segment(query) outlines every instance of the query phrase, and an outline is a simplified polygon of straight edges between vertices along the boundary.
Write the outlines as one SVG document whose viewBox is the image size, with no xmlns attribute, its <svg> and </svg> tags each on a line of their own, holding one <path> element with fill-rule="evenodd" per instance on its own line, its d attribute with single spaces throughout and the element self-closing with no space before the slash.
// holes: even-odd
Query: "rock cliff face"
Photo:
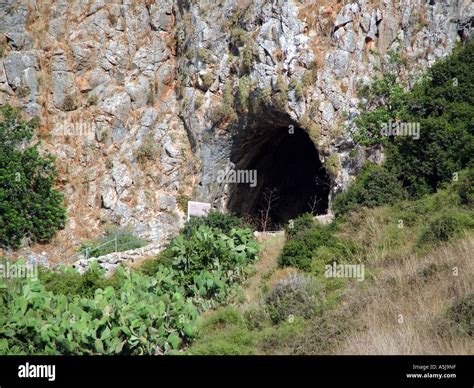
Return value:
<svg viewBox="0 0 474 388">
<path fill-rule="evenodd" d="M 349 186 L 365 157 L 380 161 L 382 155 L 378 149 L 363 149 L 355 144 L 345 126 L 358 112 L 358 86 L 370 82 L 385 56 L 397 51 L 403 61 L 401 77 L 411 82 L 428 66 L 451 51 L 456 41 L 466 36 L 473 16 L 473 6 L 469 0 L 437 1 L 408 0 L 310 1 L 230 0 L 226 1 L 134 0 L 0 0 L 0 104 L 11 103 L 23 106 L 29 115 L 41 117 L 39 135 L 45 148 L 56 155 L 68 211 L 68 224 L 54 243 L 64 249 L 66 243 L 95 235 L 109 223 L 134 226 L 137 233 L 153 241 L 159 241 L 174 232 L 183 220 L 183 205 L 188 198 L 212 202 L 216 208 L 247 212 L 255 210 L 264 190 L 278 178 L 275 168 L 286 174 L 301 171 L 305 163 L 318 166 L 304 174 L 319 174 L 324 201 L 317 209 L 320 214 L 328 211 L 333 195 Z M 258 183 L 253 191 L 216 178 L 219 172 L 233 169 L 257 169 Z M 288 192 L 301 190 L 292 181 L 286 184 L 282 193 L 288 205 L 297 200 Z M 277 154 L 297 155 L 301 148 L 300 160 L 279 162 Z M 301 143 L 287 136 L 300 133 Z M 315 150 L 306 151 L 308 139 Z"/>
</svg>

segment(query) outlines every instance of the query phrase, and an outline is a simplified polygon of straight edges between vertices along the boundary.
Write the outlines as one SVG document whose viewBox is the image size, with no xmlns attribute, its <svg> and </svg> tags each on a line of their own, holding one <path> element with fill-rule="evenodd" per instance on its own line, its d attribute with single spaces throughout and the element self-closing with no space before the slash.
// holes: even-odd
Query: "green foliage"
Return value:
<svg viewBox="0 0 474 388">
<path fill-rule="evenodd" d="M 70 296 L 78 295 L 82 297 L 93 297 L 97 289 L 104 289 L 110 285 L 116 289 L 120 288 L 120 284 L 121 280 L 119 275 L 115 275 L 109 279 L 104 278 L 104 270 L 100 269 L 97 263 L 93 263 L 89 269 L 82 275 L 70 268 L 63 268 L 60 272 L 46 271 L 40 271 L 39 276 L 46 290 L 58 294 Z"/>
<path fill-rule="evenodd" d="M 300 225 L 296 228 L 297 232 L 292 235 L 285 245 L 278 259 L 278 264 L 283 267 L 290 266 L 309 272 L 322 273 L 325 264 L 350 259 L 355 249 L 353 245 L 341 240 L 335 236 L 336 229 L 335 225 L 316 225 L 312 226 L 307 215 L 299 221 Z"/>
<path fill-rule="evenodd" d="M 173 268 L 177 271 L 185 283 L 191 283 L 194 279 L 194 284 L 189 288 L 189 292 L 204 297 L 211 297 L 216 300 L 222 300 L 229 291 L 227 285 L 222 279 L 227 277 L 238 279 L 244 274 L 247 264 L 256 259 L 258 251 L 257 245 L 252 238 L 252 233 L 250 229 L 231 229 L 226 235 L 217 229 L 202 225 L 191 230 L 190 235 L 181 234 L 172 241 L 170 247 L 174 254 Z M 199 278 L 195 278 L 196 274 L 199 274 Z"/>
<path fill-rule="evenodd" d="M 201 78 L 202 79 L 205 90 L 207 90 L 211 87 L 215 80 L 215 78 L 212 73 L 209 72 L 202 75 Z"/>
<path fill-rule="evenodd" d="M 241 57 L 240 62 L 241 60 L 240 66 L 241 74 L 248 74 L 251 72 L 254 65 L 254 54 L 253 47 L 251 43 L 247 43 L 243 48 L 241 51 Z"/>
<path fill-rule="evenodd" d="M 472 87 L 474 80 L 474 40 L 458 48 L 449 57 L 436 63 L 428 70 L 427 75 L 408 92 L 404 92 L 402 87 L 397 82 L 397 78 L 394 72 L 385 73 L 382 78 L 377 78 L 370 87 L 365 87 L 361 94 L 367 98 L 368 102 L 363 108 L 363 113 L 354 121 L 360 132 L 353 137 L 362 144 L 367 145 L 382 143 L 387 144 L 387 169 L 403 183 L 412 198 L 417 198 L 437 190 L 443 182 L 450 180 L 453 173 L 467 167 L 474 152 L 474 138 L 473 134 L 474 124 L 474 91 Z M 381 125 L 395 119 L 408 123 L 420 123 L 420 139 L 415 139 L 409 136 L 398 136 L 390 140 L 380 135 Z"/>
<path fill-rule="evenodd" d="M 328 174 L 332 177 L 336 177 L 341 167 L 339 158 L 337 154 L 331 154 L 328 158 L 325 164 Z"/>
<path fill-rule="evenodd" d="M 230 42 L 232 46 L 236 48 L 244 46 L 244 45 L 247 41 L 247 32 L 243 29 L 239 27 L 235 27 L 230 30 Z"/>
<path fill-rule="evenodd" d="M 435 244 L 439 242 L 446 241 L 456 237 L 459 237 L 463 234 L 464 230 L 474 228 L 474 221 L 470 215 L 456 209 L 447 209 L 436 215 L 432 220 L 430 220 L 422 234 L 419 242 L 420 245 L 431 244 Z"/>
<path fill-rule="evenodd" d="M 287 239 L 292 239 L 301 234 L 306 232 L 309 229 L 316 225 L 314 217 L 311 213 L 304 213 L 291 222 L 285 225 L 285 232 Z"/>
<path fill-rule="evenodd" d="M 291 318 L 299 317 L 305 319 L 311 318 L 316 312 L 319 299 L 320 288 L 317 287 L 314 279 L 307 275 L 294 274 L 278 282 L 269 292 L 265 298 L 265 307 L 274 325 Z"/>
<path fill-rule="evenodd" d="M 357 178 L 356 182 L 345 192 L 338 195 L 334 200 L 333 207 L 336 215 L 343 215 L 350 211 L 363 206 L 371 208 L 386 204 L 390 204 L 407 198 L 407 194 L 400 182 L 388 171 L 384 168 L 371 163 L 367 163 L 362 170 Z"/>
<path fill-rule="evenodd" d="M 223 95 L 222 99 L 221 104 L 214 108 L 211 112 L 211 120 L 217 123 L 224 121 L 228 121 L 233 122 L 237 120 L 237 116 L 234 109 L 234 95 L 232 82 L 227 82 L 223 88 Z"/>
<path fill-rule="evenodd" d="M 19 110 L 9 106 L 0 107 L 0 246 L 18 248 L 24 237 L 34 241 L 47 242 L 53 237 L 57 230 L 63 228 L 65 221 L 65 210 L 62 206 L 63 197 L 61 193 L 53 188 L 57 174 L 53 156 L 47 153 L 40 155 L 39 144 L 30 145 L 37 122 L 33 120 L 28 122 L 23 119 Z"/>
<path fill-rule="evenodd" d="M 385 144 L 388 138 L 381 135 L 381 131 L 382 125 L 396 118 L 403 105 L 404 94 L 404 90 L 402 86 L 398 84 L 396 74 L 385 74 L 383 77 L 375 79 L 372 84 L 368 86 L 364 85 L 359 90 L 359 95 L 367 100 L 367 103 L 359 105 L 363 113 L 354 120 L 354 124 L 356 125 L 358 130 L 354 135 L 354 140 L 363 145 L 368 146 L 376 144 Z"/>
<path fill-rule="evenodd" d="M 232 214 L 227 213 L 223 213 L 212 211 L 205 217 L 191 217 L 190 220 L 185 223 L 182 233 L 186 238 L 190 236 L 195 229 L 202 225 L 215 229 L 225 234 L 229 233 L 232 229 L 237 228 L 248 228 L 249 226 L 240 218 Z"/>
<path fill-rule="evenodd" d="M 285 82 L 281 74 L 279 74 L 276 81 L 275 88 L 273 95 L 273 102 L 278 109 L 281 110 L 287 109 L 286 108 L 288 101 L 288 86 Z"/>
<path fill-rule="evenodd" d="M 295 78 L 293 78 L 290 83 L 289 87 L 294 90 L 295 96 L 298 101 L 300 101 L 304 99 L 304 94 L 303 87 L 302 83 L 298 82 L 299 81 Z"/>
<path fill-rule="evenodd" d="M 199 95 L 195 98 L 194 103 L 194 107 L 196 110 L 200 108 L 203 105 L 204 101 L 204 97 L 201 95 Z"/>
<path fill-rule="evenodd" d="M 144 261 L 139 270 L 143 273 L 149 276 L 154 276 L 159 270 L 160 266 L 171 267 L 174 259 L 174 255 L 172 249 L 169 247 L 167 247 L 161 251 L 158 256 Z"/>
<path fill-rule="evenodd" d="M 308 69 L 304 72 L 302 79 L 302 86 L 305 88 L 312 86 L 317 79 L 317 72 L 318 68 L 317 63 L 313 62 L 308 65 Z"/>
<path fill-rule="evenodd" d="M 212 51 L 209 50 L 205 48 L 201 48 L 198 50 L 199 58 L 205 63 L 211 63 L 212 61 L 213 55 Z"/>
<path fill-rule="evenodd" d="M 228 235 L 220 233 L 216 230 L 202 225 L 193 232 L 188 240 L 179 235 L 160 256 L 156 262 L 140 271 L 119 268 L 114 278 L 104 280 L 101 272 L 95 267 L 82 276 L 67 270 L 61 273 L 42 273 L 37 280 L 27 278 L 21 280 L 17 291 L 0 281 L 0 354 L 155 354 L 172 352 L 190 341 L 195 335 L 199 314 L 231 296 L 235 286 L 245 278 L 246 266 L 256 258 L 257 247 L 250 230 L 232 229 Z"/>
<path fill-rule="evenodd" d="M 143 164 L 147 161 L 156 161 L 158 158 L 160 153 L 160 149 L 153 137 L 154 136 L 150 134 L 144 138 L 139 147 L 135 150 L 134 155 L 139 163 Z"/>
<path fill-rule="evenodd" d="M 128 228 L 110 228 L 107 232 L 105 236 L 94 239 L 91 241 L 83 243 L 79 249 L 79 251 L 84 251 L 88 248 L 89 255 L 96 257 L 102 256 L 116 251 L 119 252 L 143 247 L 147 243 L 143 239 L 136 237 L 132 231 Z M 115 243 L 115 238 L 117 242 L 116 246 Z"/>
<path fill-rule="evenodd" d="M 313 253 L 312 248 L 307 244 L 306 240 L 295 239 L 287 242 L 284 247 L 282 252 L 278 259 L 279 265 L 284 267 L 289 266 L 298 268 L 304 271 L 311 271 L 311 265 Z"/>
<path fill-rule="evenodd" d="M 176 199 L 176 200 L 178 208 L 184 212 L 187 212 L 188 203 L 191 199 L 190 196 L 186 195 L 181 193 L 180 195 L 179 193 Z"/>
<path fill-rule="evenodd" d="M 453 184 L 458 193 L 462 204 L 471 207 L 474 205 L 474 168 L 472 167 L 468 169 L 460 172 L 458 177 L 458 181 Z"/>
<path fill-rule="evenodd" d="M 239 79 L 239 83 L 237 96 L 237 100 L 239 111 L 243 113 L 247 113 L 249 109 L 249 103 L 250 87 L 251 87 L 249 78 L 245 76 Z"/>
<path fill-rule="evenodd" d="M 205 317 L 199 326 L 197 338 L 185 353 L 192 355 L 248 355 L 274 352 L 278 349 L 288 352 L 288 346 L 301 331 L 305 322 L 296 316 L 292 322 L 283 321 L 277 325 L 272 324 L 263 308 L 255 309 L 244 313 L 244 319 L 242 319 L 242 312 L 234 306 L 230 306 L 221 308 Z"/>
</svg>

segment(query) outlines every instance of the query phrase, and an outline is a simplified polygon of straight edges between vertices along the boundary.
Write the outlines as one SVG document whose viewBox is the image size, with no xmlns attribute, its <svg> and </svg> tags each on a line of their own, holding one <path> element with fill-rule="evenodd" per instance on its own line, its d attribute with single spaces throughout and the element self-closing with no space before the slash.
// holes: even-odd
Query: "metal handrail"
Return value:
<svg viewBox="0 0 474 388">
<path fill-rule="evenodd" d="M 67 261 L 68 261 L 75 257 L 80 255 L 85 254 L 86 261 L 90 257 L 89 254 L 103 247 L 108 245 L 113 242 L 115 243 L 115 253 L 119 252 L 118 251 L 118 237 L 116 234 L 112 239 L 100 245 L 93 248 L 87 247 L 84 249 L 80 251 L 69 257 L 68 257 Z"/>
</svg>

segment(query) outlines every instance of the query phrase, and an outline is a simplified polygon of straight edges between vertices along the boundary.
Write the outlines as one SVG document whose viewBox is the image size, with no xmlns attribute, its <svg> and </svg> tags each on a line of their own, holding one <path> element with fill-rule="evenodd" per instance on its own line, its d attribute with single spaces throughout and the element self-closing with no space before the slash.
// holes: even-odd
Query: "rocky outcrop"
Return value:
<svg viewBox="0 0 474 388">
<path fill-rule="evenodd" d="M 384 2 L 354 1 L 344 5 L 340 2 L 312 2 L 308 4 L 283 1 L 229 2 L 221 10 L 191 1 L 179 14 L 184 32 L 179 69 L 185 69 L 182 91 L 184 100 L 183 117 L 186 126 L 198 143 L 197 152 L 202 164 L 202 175 L 199 196 L 203 199 L 214 198 L 225 208 L 229 187 L 217 187 L 212 177 L 216 168 L 224 169 L 233 167 L 232 155 L 239 144 L 251 140 L 257 128 L 295 125 L 302 127 L 309 133 L 319 152 L 322 162 L 326 163 L 332 155 L 336 155 L 340 166 L 333 178 L 331 196 L 348 187 L 365 158 L 380 160 L 379 149 L 364 150 L 354 144 L 351 133 L 343 129 L 358 113 L 360 101 L 357 91 L 361 85 L 370 83 L 384 59 L 392 53 L 399 53 L 403 61 L 399 76 L 410 83 L 437 59 L 449 53 L 459 36 L 455 20 L 473 14 L 473 5 L 467 1 L 445 2 L 404 1 Z M 230 84 L 237 94 L 242 90 L 242 78 L 247 81 L 250 104 L 258 109 L 246 109 L 234 104 L 238 116 L 217 125 L 211 107 L 224 103 L 225 86 Z M 275 98 L 281 93 L 279 83 L 285 86 L 283 101 Z M 270 95 L 270 103 L 261 103 L 257 97 Z M 209 87 L 205 88 L 207 78 L 215 80 Z M 196 109 L 196 101 L 204 101 L 200 108 Z M 251 58 L 250 68 L 246 67 L 247 56 Z M 242 133 L 249 136 L 234 140 Z M 209 142 L 209 133 L 214 134 Z"/>
<path fill-rule="evenodd" d="M 230 168 L 257 151 L 255 136 L 271 137 L 275 128 L 293 125 L 303 128 L 316 146 L 323 165 L 337 161 L 331 180 L 331 196 L 348 187 L 365 158 L 381 159 L 380 150 L 365 149 L 355 144 L 345 126 L 359 112 L 358 86 L 371 81 L 384 57 L 391 52 L 399 52 L 404 63 L 399 75 L 411 83 L 423 69 L 451 51 L 456 41 L 468 35 L 473 8 L 469 0 L 427 2 L 423 0 L 324 2 L 226 0 L 220 3 L 167 0 L 110 2 L 101 0 L 48 0 L 37 2 L 21 0 L 0 1 L 0 103 L 22 104 L 30 115 L 41 117 L 41 127 L 38 133 L 44 147 L 56 155 L 67 203 L 68 220 L 66 228 L 58 237 L 56 255 L 62 255 L 69 242 L 97 235 L 107 223 L 130 225 L 142 236 L 154 242 L 162 241 L 175 232 L 185 217 L 178 204 L 189 198 L 213 202 L 215 207 L 226 208 L 229 196 L 229 185 L 215 180 L 216 170 Z"/>
</svg>

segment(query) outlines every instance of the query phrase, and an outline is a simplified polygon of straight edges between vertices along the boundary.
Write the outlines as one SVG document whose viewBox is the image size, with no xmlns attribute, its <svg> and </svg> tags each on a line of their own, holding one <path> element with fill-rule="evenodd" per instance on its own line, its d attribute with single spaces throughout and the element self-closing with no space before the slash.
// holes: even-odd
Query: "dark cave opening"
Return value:
<svg viewBox="0 0 474 388">
<path fill-rule="evenodd" d="M 257 130 L 252 138 L 239 142 L 239 147 L 234 150 L 231 160 L 235 165 L 235 171 L 255 171 L 257 180 L 253 185 L 248 183 L 237 183 L 230 186 L 229 198 L 227 207 L 230 212 L 246 217 L 260 230 L 277 230 L 285 223 L 306 212 L 311 212 L 315 215 L 327 213 L 330 188 L 330 179 L 319 158 L 318 152 L 307 133 L 299 127 L 287 126 L 274 129 L 265 129 Z"/>
</svg>

